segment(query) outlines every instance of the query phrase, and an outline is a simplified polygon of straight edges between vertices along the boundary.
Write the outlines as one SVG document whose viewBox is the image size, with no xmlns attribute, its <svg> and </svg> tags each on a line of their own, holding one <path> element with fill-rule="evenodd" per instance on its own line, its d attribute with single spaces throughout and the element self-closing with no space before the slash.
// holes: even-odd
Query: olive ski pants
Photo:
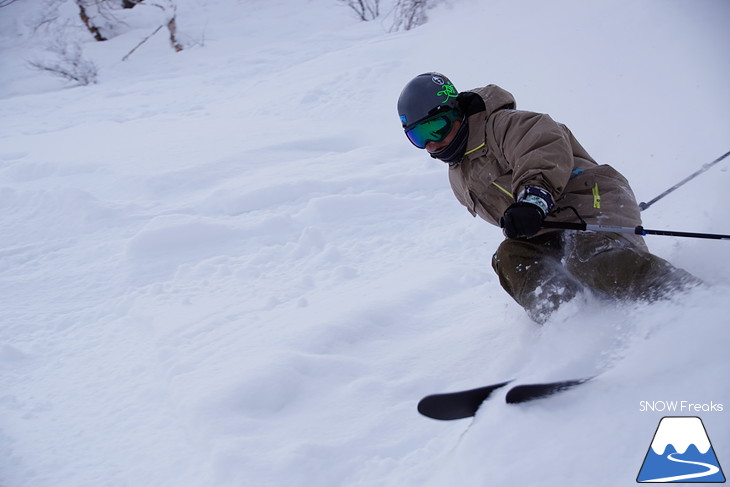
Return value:
<svg viewBox="0 0 730 487">
<path fill-rule="evenodd" d="M 592 232 L 568 232 L 556 231 L 528 239 L 505 239 L 492 258 L 492 265 L 498 276 L 502 286 L 527 312 L 534 321 L 542 323 L 561 305 L 586 288 L 598 295 L 619 300 L 626 299 L 652 301 L 666 296 L 671 293 L 700 283 L 698 279 L 687 272 L 648 252 L 645 247 L 618 233 Z"/>
</svg>

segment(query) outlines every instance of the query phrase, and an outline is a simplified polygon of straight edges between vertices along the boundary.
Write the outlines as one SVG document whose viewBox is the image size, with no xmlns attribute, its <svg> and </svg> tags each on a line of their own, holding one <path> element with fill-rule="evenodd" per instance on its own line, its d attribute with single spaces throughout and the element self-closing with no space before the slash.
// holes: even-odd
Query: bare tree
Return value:
<svg viewBox="0 0 730 487">
<path fill-rule="evenodd" d="M 107 39 L 101 32 L 101 28 L 94 23 L 89 15 L 88 16 L 86 2 L 83 0 L 76 0 L 76 3 L 79 8 L 79 15 L 83 23 L 92 35 L 97 41 L 106 41 Z"/>
<path fill-rule="evenodd" d="M 394 12 L 394 21 L 390 31 L 410 30 L 420 25 L 424 24 L 427 20 L 426 10 L 431 6 L 432 0 L 397 0 Z"/>
<path fill-rule="evenodd" d="M 177 18 L 176 10 L 176 6 L 173 6 L 172 13 L 167 23 L 167 28 L 169 33 L 169 37 L 170 43 L 173 48 L 176 52 L 180 52 L 184 49 L 182 45 L 179 41 L 177 37 L 177 31 L 176 16 Z"/>
<path fill-rule="evenodd" d="M 158 8 L 162 13 L 161 24 L 150 34 L 137 44 L 123 59 L 125 60 L 135 51 L 164 27 L 168 30 L 171 47 L 178 53 L 185 48 L 178 38 L 177 29 L 177 11 L 176 0 L 154 0 L 150 1 L 140 0 L 73 0 L 79 8 L 79 15 L 83 24 L 97 41 L 105 41 L 115 36 L 119 31 L 120 26 L 125 25 L 119 15 L 120 9 L 130 9 L 140 5 Z"/>
<path fill-rule="evenodd" d="M 386 13 L 386 18 L 393 14 L 393 22 L 389 30 L 392 32 L 402 30 L 409 30 L 425 23 L 427 20 L 426 10 L 434 5 L 439 0 L 391 0 L 386 3 L 393 8 Z M 352 9 L 362 21 L 370 21 L 380 16 L 381 12 L 381 0 L 338 0 Z"/>
<path fill-rule="evenodd" d="M 350 7 L 359 17 L 363 21 L 369 21 L 378 17 L 380 13 L 380 0 L 340 0 L 341 3 L 344 3 Z"/>
<path fill-rule="evenodd" d="M 29 67 L 76 83 L 80 85 L 87 85 L 97 82 L 98 70 L 97 65 L 84 56 L 82 48 L 83 42 L 87 37 L 79 27 L 78 19 L 74 17 L 72 11 L 70 16 L 63 13 L 60 8 L 70 3 L 75 4 L 75 0 L 44 0 L 42 7 L 37 10 L 33 23 L 33 36 L 44 40 L 44 46 L 45 52 L 37 54 L 33 60 L 27 61 Z"/>
<path fill-rule="evenodd" d="M 176 52 L 184 51 L 184 47 L 177 37 L 177 7 L 173 0 L 164 0 L 164 3 L 147 3 L 143 5 L 149 5 L 161 9 L 164 15 L 164 22 L 160 25 L 150 34 L 141 41 L 121 59 L 125 62 L 140 46 L 146 42 L 161 30 L 163 26 L 167 27 L 169 34 L 169 40 L 172 47 Z M 140 4 L 142 0 L 140 0 L 136 3 Z"/>
<path fill-rule="evenodd" d="M 143 44 L 161 30 L 167 29 L 170 44 L 177 53 L 185 48 L 178 36 L 177 21 L 176 0 L 44 0 L 44 8 L 39 9 L 34 25 L 34 33 L 47 40 L 44 53 L 27 62 L 30 68 L 41 71 L 84 85 L 97 83 L 99 69 L 96 64 L 84 56 L 82 47 L 88 38 L 84 31 L 90 32 L 95 40 L 104 41 L 128 30 L 123 9 L 145 6 L 160 13 L 143 17 L 152 19 L 157 18 L 158 26 L 135 46 L 123 59 L 124 61 Z M 78 7 L 78 17 L 74 16 L 73 9 L 68 13 L 66 8 L 69 4 Z M 0 7 L 8 4 L 18 0 L 0 0 Z"/>
</svg>

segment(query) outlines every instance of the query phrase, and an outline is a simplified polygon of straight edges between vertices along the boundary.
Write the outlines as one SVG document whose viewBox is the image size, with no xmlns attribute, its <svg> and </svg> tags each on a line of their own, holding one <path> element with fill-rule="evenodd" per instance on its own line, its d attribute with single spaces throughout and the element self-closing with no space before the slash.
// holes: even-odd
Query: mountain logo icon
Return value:
<svg viewBox="0 0 730 487">
<path fill-rule="evenodd" d="M 663 417 L 660 421 L 637 477 L 637 483 L 659 483 L 682 482 L 711 483 L 722 483 L 726 480 L 702 421 L 699 417 Z"/>
</svg>

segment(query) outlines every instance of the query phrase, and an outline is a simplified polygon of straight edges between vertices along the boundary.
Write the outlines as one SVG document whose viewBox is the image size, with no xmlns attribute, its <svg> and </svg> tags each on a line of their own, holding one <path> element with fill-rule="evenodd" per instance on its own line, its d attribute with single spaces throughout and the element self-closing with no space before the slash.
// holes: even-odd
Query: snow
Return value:
<svg viewBox="0 0 730 487">
<path fill-rule="evenodd" d="M 663 455 L 667 446 L 671 444 L 674 446 L 678 453 L 684 453 L 690 445 L 694 444 L 703 455 L 710 449 L 711 445 L 699 418 L 689 418 L 669 417 L 662 420 L 661 424 L 658 429 L 652 442 L 651 447 L 657 455 Z M 682 442 L 678 443 L 675 438 L 683 438 Z"/>
<path fill-rule="evenodd" d="M 728 32 L 729 4 L 723 0 L 525 2 L 456 0 L 431 11 L 429 23 L 409 32 L 387 33 L 388 20 L 360 23 L 346 7 L 332 0 L 195 0 L 178 5 L 178 28 L 187 48 L 174 54 L 164 34 L 155 35 L 123 62 L 122 58 L 156 27 L 155 13 L 130 12 L 125 32 L 102 44 L 79 32 L 86 53 L 100 68 L 99 84 L 79 87 L 26 68 L 48 34 L 32 29 L 40 4 L 22 0 L 0 9 L 0 118 L 0 225 L 4 233 L 0 245 L 0 485 L 6 487 L 165 486 L 376 486 L 471 485 L 610 486 L 633 483 L 663 412 L 641 412 L 640 401 L 682 400 L 725 405 L 723 412 L 684 413 L 701 416 L 721 464 L 730 456 L 729 313 L 728 242 L 647 236 L 652 251 L 704 279 L 708 286 L 657 304 L 606 303 L 587 296 L 566 305 L 543 328 L 533 324 L 501 288 L 489 264 L 502 232 L 470 216 L 451 194 L 443 165 L 412 147 L 401 132 L 394 104 L 403 85 L 421 71 L 441 70 L 462 90 L 495 82 L 515 94 L 520 108 L 546 112 L 568 125 L 592 155 L 628 176 L 640 201 L 646 201 L 730 149 Z M 506 380 L 549 380 L 588 375 L 603 370 L 598 379 L 554 398 L 514 407 L 497 397 L 485 403 L 475 419 L 440 423 L 418 416 L 415 407 L 421 396 Z M 645 227 L 727 234 L 727 160 L 645 211 Z"/>
</svg>

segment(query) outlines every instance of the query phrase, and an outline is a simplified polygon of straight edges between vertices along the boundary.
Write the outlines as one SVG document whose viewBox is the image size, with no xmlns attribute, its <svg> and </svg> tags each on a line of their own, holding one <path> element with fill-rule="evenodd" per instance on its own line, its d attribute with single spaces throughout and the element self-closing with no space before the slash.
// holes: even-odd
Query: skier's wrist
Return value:
<svg viewBox="0 0 730 487">
<path fill-rule="evenodd" d="M 519 194 L 517 198 L 517 203 L 526 203 L 531 204 L 539 208 L 543 215 L 543 218 L 549 214 L 554 205 L 553 199 L 549 192 L 537 186 L 526 186 Z"/>
</svg>

